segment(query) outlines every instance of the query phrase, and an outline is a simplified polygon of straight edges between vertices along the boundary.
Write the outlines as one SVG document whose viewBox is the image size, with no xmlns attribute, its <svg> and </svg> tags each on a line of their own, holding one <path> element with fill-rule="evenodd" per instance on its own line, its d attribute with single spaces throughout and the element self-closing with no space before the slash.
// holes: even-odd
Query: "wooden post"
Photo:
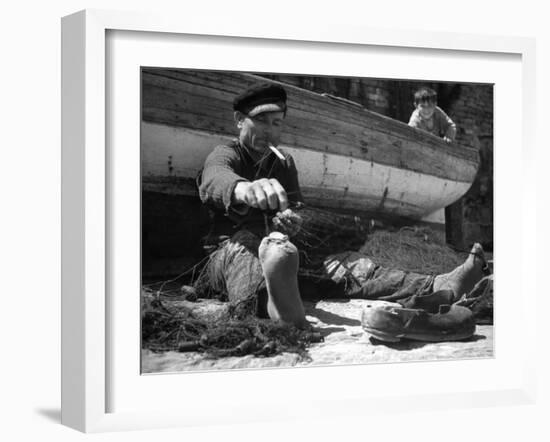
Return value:
<svg viewBox="0 0 550 442">
<path fill-rule="evenodd" d="M 445 208 L 445 222 L 446 242 L 451 246 L 458 249 L 463 250 L 464 248 L 463 221 L 463 200 L 462 198 Z"/>
</svg>

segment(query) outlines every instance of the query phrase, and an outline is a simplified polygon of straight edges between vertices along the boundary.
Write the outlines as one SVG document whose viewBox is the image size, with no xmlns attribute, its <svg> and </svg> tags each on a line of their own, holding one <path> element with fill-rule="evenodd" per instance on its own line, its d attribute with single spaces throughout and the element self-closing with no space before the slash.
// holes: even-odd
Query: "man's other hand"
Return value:
<svg viewBox="0 0 550 442">
<path fill-rule="evenodd" d="M 299 232 L 302 226 L 303 222 L 303 218 L 291 209 L 289 208 L 284 211 L 280 211 L 274 216 L 272 220 L 273 226 L 275 230 L 285 234 L 292 238 Z"/>
<path fill-rule="evenodd" d="M 288 200 L 286 192 L 280 183 L 274 178 L 269 179 L 265 178 L 250 182 L 243 181 L 238 183 L 234 189 L 233 198 L 235 203 L 240 204 L 246 204 L 247 206 L 263 210 L 276 210 L 283 211 L 288 208 Z"/>
</svg>

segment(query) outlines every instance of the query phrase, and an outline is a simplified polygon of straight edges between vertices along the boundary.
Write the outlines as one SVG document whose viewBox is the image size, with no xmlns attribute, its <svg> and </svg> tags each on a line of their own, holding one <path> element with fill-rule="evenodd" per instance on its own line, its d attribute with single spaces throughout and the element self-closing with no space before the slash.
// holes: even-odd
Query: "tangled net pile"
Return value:
<svg viewBox="0 0 550 442">
<path fill-rule="evenodd" d="M 200 281 L 205 275 L 203 262 L 173 280 L 147 286 L 142 289 L 142 347 L 156 352 L 169 351 L 191 351 L 202 352 L 208 357 L 218 357 L 251 355 L 260 356 L 271 356 L 285 352 L 297 353 L 301 360 L 309 358 L 307 349 L 311 343 L 323 341 L 320 333 L 310 330 L 300 330 L 293 326 L 255 317 L 256 306 L 247 301 L 238 303 L 220 302 L 214 299 L 205 299 L 196 303 L 196 296 L 191 287 L 173 283 L 187 273 L 192 273 L 191 283 Z M 314 266 L 321 262 L 328 249 L 335 241 L 342 244 L 359 246 L 364 240 L 366 233 L 354 217 L 333 215 L 319 209 L 301 207 L 299 214 L 300 224 L 304 227 L 296 241 L 302 246 L 302 250 L 308 250 L 311 255 L 304 253 L 301 257 L 302 262 Z M 272 220 L 268 228 L 284 231 L 283 226 Z M 285 216 L 279 213 L 280 220 L 285 221 Z M 207 304 L 209 308 L 200 308 Z M 292 217 L 296 215 L 287 213 Z"/>
<path fill-rule="evenodd" d="M 321 335 L 315 331 L 301 330 L 291 326 L 264 319 L 260 319 L 251 314 L 242 316 L 243 310 L 230 303 L 221 303 L 214 300 L 204 300 L 204 303 L 210 303 L 208 312 L 193 307 L 194 302 L 183 301 L 185 295 L 177 296 L 168 293 L 164 294 L 145 288 L 142 292 L 142 346 L 155 352 L 172 351 L 186 352 L 191 351 L 202 352 L 208 357 L 217 358 L 221 357 L 250 355 L 259 356 L 271 356 L 285 352 L 297 353 L 302 361 L 308 359 L 307 347 L 312 343 L 322 341 Z"/>
<path fill-rule="evenodd" d="M 373 228 L 374 220 L 368 220 L 355 216 L 334 213 L 329 211 L 308 206 L 300 206 L 293 210 L 302 218 L 303 226 L 297 236 L 292 239 L 301 251 L 301 267 L 314 268 L 324 261 L 327 255 L 345 251 L 357 250 L 370 257 L 375 263 L 384 267 L 429 274 L 445 273 L 460 265 L 467 256 L 467 252 L 457 252 L 446 244 L 444 232 L 434 230 L 425 226 L 407 226 L 399 228 Z"/>
<path fill-rule="evenodd" d="M 369 230 L 369 225 L 367 221 L 359 217 L 340 213 L 336 213 L 326 210 L 300 204 L 291 210 L 301 218 L 301 228 L 297 235 L 291 235 L 292 241 L 300 251 L 300 269 L 315 269 L 321 266 L 327 256 L 334 253 L 350 250 L 358 250 L 364 243 Z M 274 221 L 275 226 L 279 225 Z M 284 218 L 285 213 L 281 214 Z"/>
<path fill-rule="evenodd" d="M 382 230 L 373 231 L 359 251 L 372 258 L 376 264 L 386 267 L 427 274 L 438 274 L 448 272 L 463 262 L 468 253 L 463 252 L 457 252 L 445 244 L 444 232 L 436 232 L 428 227 L 404 227 L 396 231 Z"/>
</svg>

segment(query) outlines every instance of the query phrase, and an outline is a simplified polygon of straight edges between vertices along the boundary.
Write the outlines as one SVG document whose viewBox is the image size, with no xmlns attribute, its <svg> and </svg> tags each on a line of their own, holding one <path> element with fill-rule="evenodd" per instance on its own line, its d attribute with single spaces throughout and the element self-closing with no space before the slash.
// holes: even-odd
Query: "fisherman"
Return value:
<svg viewBox="0 0 550 442">
<path fill-rule="evenodd" d="M 266 213 L 289 213 L 288 207 L 303 202 L 296 166 L 291 155 L 279 148 L 287 111 L 287 94 L 283 87 L 275 83 L 263 83 L 251 87 L 235 97 L 233 104 L 234 118 L 239 133 L 238 138 L 225 145 L 217 146 L 207 158 L 198 179 L 200 199 L 212 212 L 212 225 L 208 243 L 214 246 L 204 274 L 208 291 L 227 297 L 229 301 L 261 317 L 275 319 L 304 328 L 307 324 L 296 280 L 298 266 L 297 251 L 287 237 L 300 228 L 300 216 L 281 217 L 280 231 L 266 235 Z M 453 299 L 447 300 L 452 303 L 464 293 L 468 293 L 483 276 L 484 257 L 481 245 L 475 244 L 466 262 L 447 275 L 425 275 L 377 266 L 366 256 L 353 252 L 331 256 L 326 259 L 323 270 L 331 284 L 332 296 L 399 301 L 408 300 L 420 294 L 428 294 L 447 289 Z"/>
</svg>

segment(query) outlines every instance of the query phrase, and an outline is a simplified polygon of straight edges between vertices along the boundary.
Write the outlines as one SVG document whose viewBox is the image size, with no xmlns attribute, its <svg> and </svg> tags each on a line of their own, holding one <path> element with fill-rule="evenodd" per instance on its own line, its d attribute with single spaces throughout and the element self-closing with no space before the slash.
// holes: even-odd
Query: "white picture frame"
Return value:
<svg viewBox="0 0 550 442">
<path fill-rule="evenodd" d="M 108 134 L 106 130 L 108 82 L 105 74 L 108 54 L 106 40 L 108 32 L 141 32 L 159 35 L 200 36 L 292 42 L 303 42 L 395 48 L 513 55 L 521 58 L 521 153 L 527 169 L 534 150 L 533 121 L 535 90 L 535 44 L 533 39 L 513 37 L 384 30 L 321 24 L 298 27 L 291 23 L 274 28 L 251 24 L 246 30 L 235 28 L 231 22 L 214 22 L 199 16 L 184 24 L 176 17 L 139 13 L 87 10 L 63 18 L 62 25 L 62 372 L 62 424 L 86 432 L 93 432 L 195 425 L 207 425 L 213 417 L 219 422 L 245 422 L 325 415 L 331 403 L 337 400 L 340 415 L 363 415 L 375 411 L 399 412 L 409 409 L 412 403 L 416 409 L 465 408 L 475 402 L 477 406 L 534 403 L 536 394 L 535 363 L 535 320 L 522 325 L 522 335 L 529 337 L 519 355 L 520 363 L 505 383 L 454 391 L 414 390 L 402 393 L 397 386 L 368 395 L 361 387 L 352 396 L 333 393 L 324 399 L 314 396 L 300 401 L 297 393 L 290 393 L 291 401 L 281 408 L 282 399 L 275 398 L 271 404 L 250 401 L 246 394 L 230 401 L 219 400 L 219 404 L 233 409 L 208 413 L 208 404 L 200 404 L 192 409 L 174 406 L 126 411 L 110 410 L 109 393 L 115 386 L 109 374 L 113 359 L 109 339 L 112 322 L 109 297 L 110 283 L 109 276 L 111 231 L 109 227 L 112 207 L 109 184 L 113 171 L 109 165 Z M 239 381 L 261 382 L 273 376 L 308 389 L 308 369 L 279 371 L 275 376 L 268 370 L 252 375 L 242 371 L 231 375 Z M 534 182 L 526 182 L 516 191 L 526 209 L 519 220 L 522 238 L 526 238 L 534 218 L 535 196 L 529 189 Z M 522 277 L 517 283 L 521 296 L 518 301 L 524 314 L 529 304 L 537 303 L 534 282 Z M 225 374 L 192 374 L 194 384 L 223 385 Z M 535 241 L 520 241 L 516 248 L 524 267 L 527 255 L 534 255 Z M 359 380 L 363 367 L 347 367 L 346 377 Z M 176 376 L 163 376 L 163 384 L 177 383 Z M 371 367 L 373 373 L 395 368 Z M 507 352 L 497 349 L 496 361 Z M 471 360 L 461 364 L 474 371 Z M 329 378 L 334 375 L 334 371 L 321 373 Z M 498 336 L 507 337 L 504 327 Z M 428 371 L 433 368 L 425 364 L 422 369 Z M 201 391 L 191 391 L 191 396 L 199 395 Z M 133 370 L 128 377 L 140 376 Z"/>
</svg>

